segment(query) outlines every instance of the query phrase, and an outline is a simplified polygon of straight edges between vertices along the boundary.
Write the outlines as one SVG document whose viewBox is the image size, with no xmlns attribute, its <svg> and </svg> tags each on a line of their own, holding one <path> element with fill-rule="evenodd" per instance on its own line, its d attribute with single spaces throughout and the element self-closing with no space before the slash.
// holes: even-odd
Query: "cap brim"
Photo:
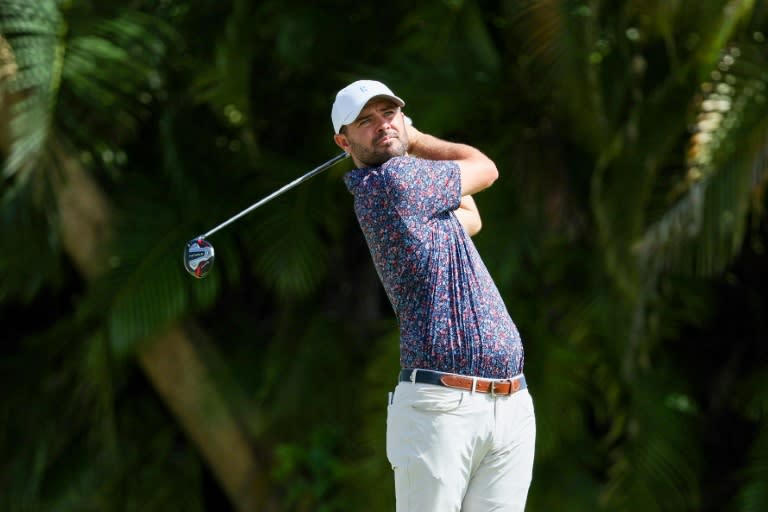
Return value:
<svg viewBox="0 0 768 512">
<path fill-rule="evenodd" d="M 362 104 L 357 112 L 353 116 L 349 115 L 347 119 L 344 120 L 340 126 L 338 132 L 345 126 L 353 122 L 357 119 L 364 108 L 372 101 L 379 99 L 388 99 L 394 102 L 400 107 L 404 107 L 405 103 L 402 99 L 396 96 L 387 94 L 378 94 L 373 96 L 368 99 Z"/>
</svg>

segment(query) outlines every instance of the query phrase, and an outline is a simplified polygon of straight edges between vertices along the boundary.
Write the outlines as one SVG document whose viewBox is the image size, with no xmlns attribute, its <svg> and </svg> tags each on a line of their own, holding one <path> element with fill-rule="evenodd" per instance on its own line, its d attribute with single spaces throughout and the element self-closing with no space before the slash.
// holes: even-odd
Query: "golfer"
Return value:
<svg viewBox="0 0 768 512">
<path fill-rule="evenodd" d="M 523 350 L 520 336 L 496 287 L 470 238 L 482 228 L 480 216 L 472 195 L 490 186 L 499 175 L 494 163 L 480 151 L 467 145 L 448 142 L 418 131 L 401 112 L 405 102 L 379 81 L 359 80 L 338 91 L 332 110 L 335 143 L 351 156 L 356 167 L 343 178 L 354 199 L 355 212 L 379 276 L 399 321 L 401 375 L 388 404 L 386 450 L 394 472 L 397 512 L 506 512 L 523 511 L 532 476 L 535 438 L 534 410 L 523 373 Z"/>
</svg>

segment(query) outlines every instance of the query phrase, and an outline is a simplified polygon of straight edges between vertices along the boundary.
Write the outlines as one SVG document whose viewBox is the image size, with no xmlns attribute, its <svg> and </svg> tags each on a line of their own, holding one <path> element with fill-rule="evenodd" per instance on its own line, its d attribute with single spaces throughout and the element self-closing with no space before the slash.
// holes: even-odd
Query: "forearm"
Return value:
<svg viewBox="0 0 768 512">
<path fill-rule="evenodd" d="M 468 145 L 459 143 L 449 142 L 428 134 L 419 132 L 415 138 L 411 138 L 408 150 L 409 154 L 421 158 L 432 160 L 452 160 L 459 161 L 469 159 L 477 156 L 481 153 L 476 149 Z"/>
<path fill-rule="evenodd" d="M 408 149 L 409 154 L 418 157 L 433 160 L 451 160 L 456 162 L 460 167 L 461 189 L 462 196 L 472 195 L 492 185 L 498 176 L 498 171 L 493 161 L 479 150 L 471 146 L 465 144 L 449 142 L 421 132 L 411 125 L 407 126 L 409 142 Z"/>
</svg>

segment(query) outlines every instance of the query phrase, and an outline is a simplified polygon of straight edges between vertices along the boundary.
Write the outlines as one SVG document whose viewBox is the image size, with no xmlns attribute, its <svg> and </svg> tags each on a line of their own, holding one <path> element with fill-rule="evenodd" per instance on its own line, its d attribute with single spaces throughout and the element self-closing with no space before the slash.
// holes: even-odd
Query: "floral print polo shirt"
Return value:
<svg viewBox="0 0 768 512">
<path fill-rule="evenodd" d="M 354 197 L 354 209 L 377 271 L 398 319 L 400 334 L 400 363 L 402 368 L 419 368 L 489 378 L 509 378 L 523 371 L 523 349 L 519 333 L 509 314 L 497 288 L 469 236 L 455 215 L 461 199 L 460 169 L 454 161 L 435 161 L 404 156 L 392 158 L 379 167 L 355 169 L 344 176 L 345 184 Z"/>
</svg>

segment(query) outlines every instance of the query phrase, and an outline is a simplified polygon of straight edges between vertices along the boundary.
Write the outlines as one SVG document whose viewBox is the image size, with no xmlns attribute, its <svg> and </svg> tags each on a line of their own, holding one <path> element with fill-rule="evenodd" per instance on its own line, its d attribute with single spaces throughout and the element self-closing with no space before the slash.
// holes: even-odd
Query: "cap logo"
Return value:
<svg viewBox="0 0 768 512">
<path fill-rule="evenodd" d="M 367 92 L 368 92 L 368 88 L 365 86 L 361 86 L 360 89 L 360 91 L 364 93 Z"/>
</svg>

